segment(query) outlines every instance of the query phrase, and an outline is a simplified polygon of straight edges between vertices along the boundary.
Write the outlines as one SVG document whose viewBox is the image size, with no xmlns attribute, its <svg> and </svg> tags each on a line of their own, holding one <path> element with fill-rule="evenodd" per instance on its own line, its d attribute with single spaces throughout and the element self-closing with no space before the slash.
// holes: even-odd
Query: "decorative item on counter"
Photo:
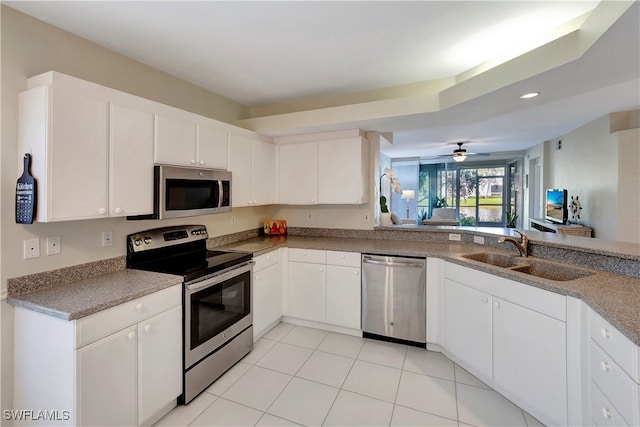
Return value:
<svg viewBox="0 0 640 427">
<path fill-rule="evenodd" d="M 264 226 L 263 230 L 265 235 L 277 236 L 278 235 L 286 235 L 287 231 L 286 220 L 264 220 Z"/>
<path fill-rule="evenodd" d="M 397 193 L 401 193 L 401 186 L 398 178 L 396 174 L 392 169 L 388 168 L 384 168 L 382 174 L 380 178 L 380 207 L 381 211 L 380 220 L 380 226 L 389 226 L 391 221 L 391 215 L 389 212 L 387 204 L 387 198 L 383 194 L 382 188 L 383 178 L 386 176 L 390 184 L 390 189 Z"/>
<path fill-rule="evenodd" d="M 575 220 L 575 224 L 578 224 L 578 219 L 580 219 L 580 213 L 582 209 L 581 204 L 579 200 L 579 196 L 575 195 L 577 196 L 571 196 L 571 201 L 569 207 L 572 217 L 573 220 Z"/>
</svg>

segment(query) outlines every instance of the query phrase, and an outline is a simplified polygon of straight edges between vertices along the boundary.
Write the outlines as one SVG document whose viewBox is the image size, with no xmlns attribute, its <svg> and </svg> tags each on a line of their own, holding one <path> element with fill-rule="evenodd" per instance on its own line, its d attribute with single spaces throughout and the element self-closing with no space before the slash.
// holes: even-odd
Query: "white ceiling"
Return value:
<svg viewBox="0 0 640 427">
<path fill-rule="evenodd" d="M 4 4 L 130 57 L 248 106 L 258 106 L 330 95 L 351 93 L 454 76 L 508 51 L 536 40 L 595 7 L 598 1 L 374 1 L 287 1 L 283 2 L 161 1 L 66 1 L 9 1 Z M 506 88 L 449 109 L 430 114 L 383 119 L 359 124 L 367 130 L 394 131 L 394 147 L 387 152 L 394 157 L 443 154 L 453 150 L 446 142 L 470 140 L 469 150 L 487 152 L 520 150 L 560 135 L 609 112 L 639 107 L 638 8 L 637 3 L 579 61 L 539 75 L 518 87 L 539 90 L 543 94 L 523 106 Z"/>
</svg>

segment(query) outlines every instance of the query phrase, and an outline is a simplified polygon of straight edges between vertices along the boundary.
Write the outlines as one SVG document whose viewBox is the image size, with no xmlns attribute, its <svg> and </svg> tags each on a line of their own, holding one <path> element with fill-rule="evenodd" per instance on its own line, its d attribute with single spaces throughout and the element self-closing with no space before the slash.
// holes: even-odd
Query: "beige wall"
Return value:
<svg viewBox="0 0 640 427">
<path fill-rule="evenodd" d="M 636 129 L 621 130 L 615 134 L 618 138 L 619 149 L 618 192 L 618 227 L 616 240 L 640 244 L 640 130 L 638 120 L 635 123 Z"/>
<path fill-rule="evenodd" d="M 14 193 L 16 180 L 21 172 L 21 154 L 17 150 L 18 93 L 26 88 L 26 78 L 52 69 L 90 81 L 223 121 L 231 122 L 248 116 L 249 110 L 241 105 L 70 34 L 1 5 L 1 66 L 0 201 L 0 290 L 5 290 L 8 278 L 126 254 L 125 238 L 128 233 L 154 227 L 184 223 L 203 223 L 213 236 L 260 227 L 263 219 L 269 216 L 267 207 L 235 209 L 232 214 L 193 218 L 183 220 L 128 222 L 124 218 L 44 224 L 20 225 L 14 224 Z M 12 336 L 12 308 L 2 301 L 0 307 L 2 321 L 0 342 L 1 346 L 0 356 L 2 370 L 1 401 L 3 409 L 11 406 Z M 22 260 L 22 240 L 37 237 L 41 240 L 41 257 L 29 260 Z M 61 236 L 62 254 L 46 257 L 45 239 L 52 236 Z M 114 245 L 107 248 L 101 248 L 101 231 L 111 230 L 114 234 Z M 231 215 L 237 217 L 236 225 L 231 225 Z"/>
<path fill-rule="evenodd" d="M 640 232 L 638 222 L 640 215 L 640 193 L 637 186 L 640 181 L 640 141 L 637 118 L 638 114 L 636 110 L 630 112 L 614 113 L 600 118 L 560 137 L 544 143 L 544 188 L 567 188 L 569 196 L 578 195 L 583 208 L 579 222 L 594 229 L 594 237 L 636 243 L 640 243 Z M 562 140 L 562 149 L 557 151 L 556 146 L 558 140 Z M 628 120 L 619 120 L 625 116 Z"/>
</svg>

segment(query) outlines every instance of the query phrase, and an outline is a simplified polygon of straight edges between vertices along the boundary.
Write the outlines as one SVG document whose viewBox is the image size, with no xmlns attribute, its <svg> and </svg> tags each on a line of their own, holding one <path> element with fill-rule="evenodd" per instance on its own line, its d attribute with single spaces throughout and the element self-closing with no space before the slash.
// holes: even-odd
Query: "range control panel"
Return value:
<svg viewBox="0 0 640 427">
<path fill-rule="evenodd" d="M 167 227 L 148 230 L 132 234 L 127 237 L 128 246 L 130 251 L 137 252 L 154 249 L 201 240 L 205 240 L 209 237 L 205 225 L 183 225 L 181 226 Z"/>
</svg>

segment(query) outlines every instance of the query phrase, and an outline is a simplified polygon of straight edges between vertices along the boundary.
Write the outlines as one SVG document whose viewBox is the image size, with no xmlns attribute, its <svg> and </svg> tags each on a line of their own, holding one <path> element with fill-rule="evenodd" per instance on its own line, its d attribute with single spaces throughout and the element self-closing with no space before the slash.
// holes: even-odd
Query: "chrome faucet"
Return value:
<svg viewBox="0 0 640 427">
<path fill-rule="evenodd" d="M 513 230 L 521 236 L 521 240 L 519 241 L 513 237 L 501 237 L 498 241 L 498 243 L 504 243 L 505 241 L 509 241 L 513 243 L 518 249 L 520 253 L 520 256 L 524 257 L 528 257 L 528 243 L 529 239 L 521 232 L 517 230 Z"/>
</svg>

